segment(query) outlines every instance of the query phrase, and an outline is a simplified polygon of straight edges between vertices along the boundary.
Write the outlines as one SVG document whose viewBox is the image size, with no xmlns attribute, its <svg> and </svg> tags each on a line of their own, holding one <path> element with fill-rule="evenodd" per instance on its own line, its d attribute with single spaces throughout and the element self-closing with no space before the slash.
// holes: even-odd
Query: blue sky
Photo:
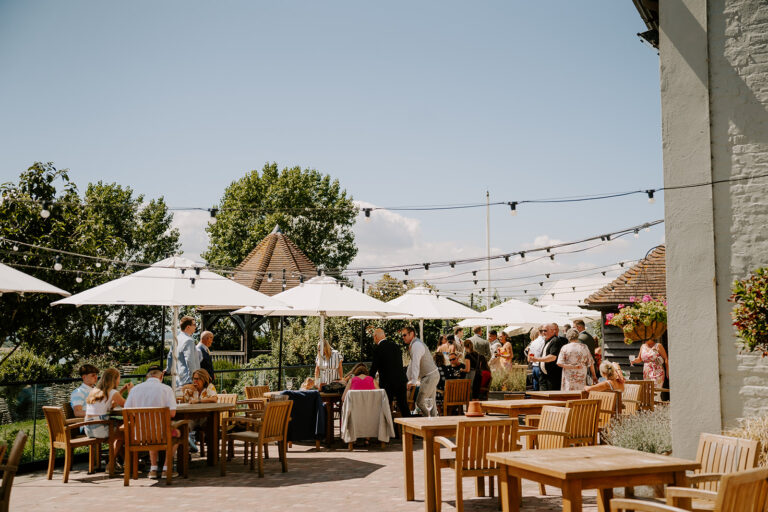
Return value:
<svg viewBox="0 0 768 512">
<path fill-rule="evenodd" d="M 171 206 L 209 207 L 216 203 L 229 183 L 266 162 L 315 168 L 336 178 L 356 200 L 375 207 L 482 202 L 488 189 L 493 202 L 611 192 L 662 186 L 658 56 L 634 35 L 645 27 L 630 1 L 600 0 L 584 3 L 549 0 L 468 2 L 150 1 L 0 1 L 0 181 L 10 181 L 34 161 L 50 161 L 67 168 L 82 189 L 92 180 L 116 181 L 150 197 L 164 196 Z M 360 251 L 356 265 L 396 264 L 481 255 L 485 250 L 485 211 L 481 209 L 443 212 L 375 212 L 371 222 L 356 226 Z M 522 206 L 516 218 L 500 206 L 491 211 L 491 245 L 497 253 L 599 234 L 663 217 L 663 196 L 652 206 L 641 196 L 579 204 Z M 550 267 L 563 270 L 637 258 L 663 240 L 663 227 L 640 236 L 560 259 Z M 195 256 L 205 247 L 205 213 L 178 213 L 186 253 Z M 529 274 L 544 264 L 493 272 L 497 275 Z M 475 285 L 466 281 L 449 287 L 465 293 Z"/>
</svg>

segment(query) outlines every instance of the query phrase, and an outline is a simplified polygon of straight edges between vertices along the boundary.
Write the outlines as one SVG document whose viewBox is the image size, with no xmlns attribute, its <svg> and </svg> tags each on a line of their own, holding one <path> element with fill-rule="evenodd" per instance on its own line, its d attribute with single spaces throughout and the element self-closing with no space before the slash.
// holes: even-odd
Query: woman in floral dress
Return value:
<svg viewBox="0 0 768 512">
<path fill-rule="evenodd" d="M 664 381 L 669 372 L 667 353 L 662 345 L 651 338 L 643 344 L 640 349 L 639 356 L 631 362 L 632 364 L 643 363 L 643 380 L 654 380 L 656 389 L 663 387 Z"/>
<path fill-rule="evenodd" d="M 578 337 L 579 333 L 576 329 L 571 329 L 567 331 L 566 336 L 569 342 L 561 349 L 556 363 L 563 369 L 561 381 L 561 390 L 566 391 L 575 391 L 584 390 L 586 383 L 587 369 L 593 366 L 593 359 L 588 347 L 579 341 Z"/>
</svg>

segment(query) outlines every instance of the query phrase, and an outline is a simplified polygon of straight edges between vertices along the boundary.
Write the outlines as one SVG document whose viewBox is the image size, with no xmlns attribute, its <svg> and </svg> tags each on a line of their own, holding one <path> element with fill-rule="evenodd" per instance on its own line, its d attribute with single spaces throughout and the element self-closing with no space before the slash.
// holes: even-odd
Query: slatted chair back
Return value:
<svg viewBox="0 0 768 512">
<path fill-rule="evenodd" d="M 572 446 L 589 446 L 597 444 L 597 438 L 599 415 L 601 404 L 599 400 L 571 400 L 567 402 L 566 406 L 570 411 L 568 426 L 569 437 L 566 441 L 566 444 Z"/>
<path fill-rule="evenodd" d="M 641 386 L 638 384 L 625 383 L 624 390 L 622 393 L 622 402 L 624 405 L 623 413 L 627 415 L 633 415 L 638 413 L 641 409 L 639 398 Z"/>
<path fill-rule="evenodd" d="M 71 437 L 70 432 L 66 427 L 64 411 L 60 407 L 48 406 L 44 406 L 43 410 L 49 430 L 49 439 L 55 448 L 63 449 L 67 449 Z"/>
<path fill-rule="evenodd" d="M 259 385 L 255 386 L 246 386 L 245 389 L 246 398 L 250 399 L 255 398 L 263 398 L 265 393 L 270 390 L 268 385 Z"/>
<path fill-rule="evenodd" d="M 8 512 L 12 485 L 22 457 L 24 448 L 26 444 L 28 436 L 26 431 L 20 430 L 17 435 L 8 457 L 7 461 L 4 465 L 0 466 L 3 472 L 2 481 L 2 489 L 0 489 L 0 512 Z"/>
<path fill-rule="evenodd" d="M 284 441 L 287 435 L 287 427 L 290 420 L 290 413 L 294 402 L 288 399 L 287 401 L 269 402 L 266 406 L 261 428 L 260 435 L 264 443 L 275 441 Z"/>
<path fill-rule="evenodd" d="M 627 384 L 636 385 L 640 386 L 637 398 L 639 402 L 639 410 L 654 410 L 655 402 L 655 382 L 652 380 L 634 380 L 625 382 L 625 389 Z"/>
<path fill-rule="evenodd" d="M 125 445 L 133 451 L 140 451 L 165 449 L 166 445 L 170 443 L 171 435 L 170 412 L 168 408 L 123 408 L 123 413 L 125 437 Z"/>
<path fill-rule="evenodd" d="M 701 465 L 700 469 L 695 471 L 694 475 L 715 473 L 726 474 L 751 469 L 757 466 L 760 449 L 760 441 L 714 434 L 702 433 L 699 442 L 696 459 Z M 705 481 L 697 483 L 697 487 L 704 490 L 717 491 L 720 483 L 716 481 Z"/>
<path fill-rule="evenodd" d="M 732 511 L 747 512 L 765 512 L 768 508 L 768 468 L 761 468 L 723 475 L 720 489 L 714 507 L 715 512 L 728 512 Z"/>
<path fill-rule="evenodd" d="M 602 429 L 609 425 L 611 420 L 615 414 L 617 405 L 617 393 L 612 391 L 598 392 L 594 391 L 590 391 L 588 397 L 590 400 L 595 399 L 600 400 L 601 405 L 598 426 L 601 430 Z"/>
<path fill-rule="evenodd" d="M 563 407 L 547 406 L 543 406 L 540 421 L 537 430 L 567 432 L 569 418 L 571 410 Z M 546 449 L 563 448 L 566 443 L 566 438 L 561 435 L 555 435 L 543 434 L 538 436 L 536 444 L 538 449 Z"/>
<path fill-rule="evenodd" d="M 443 397 L 443 415 L 445 416 L 457 406 L 468 407 L 471 396 L 471 381 L 467 379 L 450 379 L 445 381 L 445 387 Z"/>
<path fill-rule="evenodd" d="M 234 393 L 221 393 L 216 395 L 217 397 L 217 402 L 220 403 L 236 404 L 238 399 L 238 394 Z M 224 419 L 230 416 L 231 411 L 221 411 L 220 416 L 222 425 L 224 423 Z"/>
<path fill-rule="evenodd" d="M 479 471 L 497 468 L 497 463 L 490 461 L 486 457 L 488 453 L 513 451 L 518 449 L 517 444 L 517 419 L 502 419 L 497 421 L 487 422 L 459 421 L 457 426 L 456 443 L 456 466 L 464 472 L 471 471 Z"/>
</svg>

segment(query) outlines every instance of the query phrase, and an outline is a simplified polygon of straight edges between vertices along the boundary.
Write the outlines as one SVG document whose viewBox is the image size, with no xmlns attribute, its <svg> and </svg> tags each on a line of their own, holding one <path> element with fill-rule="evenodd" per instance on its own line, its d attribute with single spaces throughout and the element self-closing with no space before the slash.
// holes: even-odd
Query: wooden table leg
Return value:
<svg viewBox="0 0 768 512">
<path fill-rule="evenodd" d="M 333 440 L 334 429 L 333 412 L 333 401 L 327 401 L 324 403 L 326 411 L 326 444 L 331 447 Z"/>
<path fill-rule="evenodd" d="M 405 493 L 407 501 L 414 501 L 414 481 L 413 458 L 413 435 L 410 433 L 405 431 L 405 428 L 401 426 L 403 448 L 404 464 Z"/>
<path fill-rule="evenodd" d="M 208 420 L 210 424 L 209 430 L 210 432 L 208 444 L 207 463 L 208 466 L 214 466 L 219 459 L 219 435 L 220 413 L 219 411 L 213 411 L 209 416 Z"/>
<path fill-rule="evenodd" d="M 582 503 L 581 486 L 579 481 L 573 480 L 573 481 L 565 481 L 562 489 L 563 512 L 582 512 Z"/>
<path fill-rule="evenodd" d="M 610 501 L 613 497 L 613 488 L 607 488 L 603 489 L 597 489 L 597 500 L 598 512 L 610 512 Z"/>
<path fill-rule="evenodd" d="M 499 496 L 501 503 L 503 512 L 519 512 L 521 498 L 519 494 L 519 479 L 516 478 L 509 474 L 507 465 L 501 465 L 501 473 L 499 477 Z"/>
<path fill-rule="evenodd" d="M 674 472 L 674 486 L 687 487 L 687 480 L 685 472 Z M 675 505 L 686 510 L 690 510 L 692 507 L 692 500 L 689 498 L 676 498 L 677 504 Z"/>
<path fill-rule="evenodd" d="M 426 430 L 424 434 L 424 444 L 423 448 L 424 454 L 425 502 L 425 507 L 427 512 L 436 512 L 435 479 L 434 475 L 435 471 L 434 458 L 434 435 L 432 431 Z"/>
</svg>

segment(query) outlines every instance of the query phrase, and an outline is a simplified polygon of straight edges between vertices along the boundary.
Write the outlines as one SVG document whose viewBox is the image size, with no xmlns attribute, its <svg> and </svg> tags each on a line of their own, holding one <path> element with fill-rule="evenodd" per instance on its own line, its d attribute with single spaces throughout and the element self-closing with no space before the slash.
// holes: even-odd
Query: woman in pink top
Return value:
<svg viewBox="0 0 768 512">
<path fill-rule="evenodd" d="M 372 377 L 368 375 L 368 369 L 363 363 L 354 368 L 352 372 L 353 374 L 348 380 L 345 390 L 342 396 L 342 400 L 345 399 L 347 392 L 353 390 L 371 390 L 378 389 L 378 386 Z"/>
</svg>

